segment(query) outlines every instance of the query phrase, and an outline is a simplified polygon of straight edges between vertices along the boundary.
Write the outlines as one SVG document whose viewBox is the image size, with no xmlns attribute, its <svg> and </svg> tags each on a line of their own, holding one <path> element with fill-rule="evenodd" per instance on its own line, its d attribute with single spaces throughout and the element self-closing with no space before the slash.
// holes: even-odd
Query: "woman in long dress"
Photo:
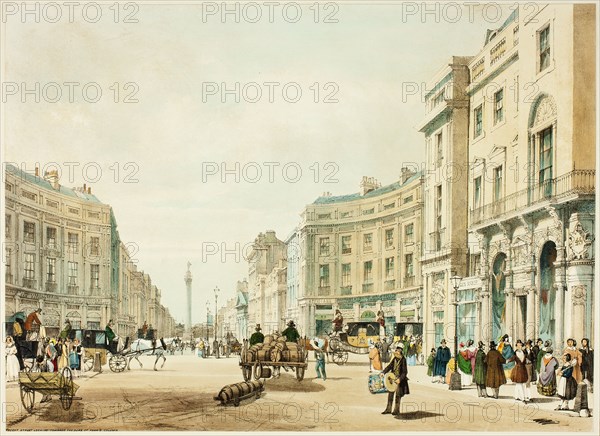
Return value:
<svg viewBox="0 0 600 436">
<path fill-rule="evenodd" d="M 8 336 L 5 342 L 6 366 L 6 381 L 13 381 L 18 380 L 20 367 L 17 357 L 17 349 L 12 337 Z"/>
<path fill-rule="evenodd" d="M 541 360 L 540 373 L 537 388 L 539 394 L 545 396 L 554 396 L 556 393 L 556 371 L 558 368 L 559 364 L 556 358 L 552 356 L 553 351 L 552 348 L 547 348 L 545 353 Z"/>
<path fill-rule="evenodd" d="M 58 369 L 60 372 L 64 368 L 69 366 L 69 362 L 68 355 L 69 354 L 68 347 L 66 341 L 67 340 L 59 339 L 58 342 L 57 347 L 57 351 L 59 355 L 58 364 Z"/>
<path fill-rule="evenodd" d="M 575 398 L 577 390 L 577 383 L 574 377 L 574 372 L 575 366 L 574 361 L 568 353 L 563 356 L 564 363 L 558 374 L 559 376 L 557 392 L 562 401 L 557 410 L 569 410 L 568 403 L 571 400 Z"/>
</svg>

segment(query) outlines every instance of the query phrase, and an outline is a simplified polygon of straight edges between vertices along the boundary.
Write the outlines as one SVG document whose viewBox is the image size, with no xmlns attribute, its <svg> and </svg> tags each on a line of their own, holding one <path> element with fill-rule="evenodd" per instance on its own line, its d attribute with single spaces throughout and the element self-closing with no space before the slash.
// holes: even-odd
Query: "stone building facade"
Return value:
<svg viewBox="0 0 600 436">
<path fill-rule="evenodd" d="M 383 187 L 373 178 L 363 177 L 359 193 L 334 197 L 327 193 L 305 208 L 295 238 L 299 247 L 297 279 L 293 279 L 299 286 L 297 323 L 301 334 L 309 336 L 324 334 L 332 329 L 331 325 L 335 309 L 341 310 L 346 322 L 355 321 L 375 321 L 377 311 L 383 310 L 390 330 L 395 322 L 420 320 L 422 295 L 421 272 L 420 268 L 423 199 L 421 175 L 404 169 L 399 181 Z"/>
<path fill-rule="evenodd" d="M 6 287 L 4 311 L 6 317 L 20 311 L 28 313 L 39 307 L 43 309 L 42 321 L 49 335 L 57 334 L 68 317 L 74 328 L 103 329 L 109 320 L 113 319 L 118 334 L 130 336 L 149 316 L 153 316 L 161 334 L 168 335 L 175 324 L 167 309 L 160 304 L 160 291 L 151 289 L 148 277 L 137 271 L 119 237 L 113 212 L 110 206 L 101 202 L 86 185 L 73 189 L 60 185 L 58 171 L 52 170 L 40 176 L 38 168 L 33 175 L 7 163 L 5 167 L 5 254 L 4 274 Z M 151 305 L 146 305 L 137 299 L 141 294 Z"/>
</svg>

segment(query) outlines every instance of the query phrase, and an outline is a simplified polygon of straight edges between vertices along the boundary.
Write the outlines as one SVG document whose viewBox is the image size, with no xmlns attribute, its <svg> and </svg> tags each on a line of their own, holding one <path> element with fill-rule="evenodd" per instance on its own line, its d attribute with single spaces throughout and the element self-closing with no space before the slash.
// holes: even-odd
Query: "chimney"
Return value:
<svg viewBox="0 0 600 436">
<path fill-rule="evenodd" d="M 381 185 L 374 177 L 371 177 L 363 176 L 362 180 L 360 184 L 360 194 L 364 196 L 365 195 L 370 192 L 382 186 Z"/>
<path fill-rule="evenodd" d="M 332 196 L 331 192 L 327 191 L 325 191 L 324 193 L 323 191 L 322 197 L 330 197 Z"/>
<path fill-rule="evenodd" d="M 400 180 L 401 178 L 401 184 L 403 184 L 411 177 L 415 174 L 415 171 L 412 170 L 407 167 L 402 167 L 401 170 Z"/>
<path fill-rule="evenodd" d="M 91 185 L 89 188 L 88 186 L 87 192 L 88 194 L 92 194 Z"/>
<path fill-rule="evenodd" d="M 36 164 L 35 171 L 35 176 L 38 177 L 39 177 L 39 168 Z"/>
<path fill-rule="evenodd" d="M 87 189 L 86 184 L 85 182 L 83 185 L 83 193 L 87 193 Z"/>
<path fill-rule="evenodd" d="M 60 188 L 59 179 L 57 170 L 49 170 L 51 171 L 46 171 L 44 174 L 44 179 L 51 184 L 52 188 L 57 190 Z"/>
</svg>

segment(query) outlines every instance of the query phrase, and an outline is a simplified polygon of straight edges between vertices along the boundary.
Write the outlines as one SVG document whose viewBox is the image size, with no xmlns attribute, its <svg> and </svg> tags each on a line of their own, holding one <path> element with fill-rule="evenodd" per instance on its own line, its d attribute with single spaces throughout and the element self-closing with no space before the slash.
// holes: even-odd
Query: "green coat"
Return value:
<svg viewBox="0 0 600 436">
<path fill-rule="evenodd" d="M 282 335 L 286 337 L 288 343 L 289 342 L 297 342 L 300 337 L 300 335 L 295 327 L 287 327 L 282 333 Z"/>
<path fill-rule="evenodd" d="M 472 370 L 470 360 L 466 360 L 460 352 L 458 354 L 458 359 L 457 364 L 459 369 L 465 374 L 471 374 Z"/>
<path fill-rule="evenodd" d="M 433 374 L 433 369 L 435 358 L 435 353 L 431 353 L 427 359 L 427 368 L 428 366 L 427 374 L 428 376 L 432 376 Z"/>
<path fill-rule="evenodd" d="M 112 342 L 115 337 L 115 334 L 112 329 L 108 324 L 105 329 L 105 333 L 108 341 L 109 343 Z"/>
<path fill-rule="evenodd" d="M 476 385 L 485 385 L 486 381 L 486 373 L 485 354 L 484 350 L 478 349 L 476 354 L 475 363 L 474 381 Z"/>
<path fill-rule="evenodd" d="M 258 343 L 263 343 L 264 341 L 264 336 L 261 332 L 257 331 L 251 335 L 249 343 L 250 346 L 254 345 Z"/>
</svg>

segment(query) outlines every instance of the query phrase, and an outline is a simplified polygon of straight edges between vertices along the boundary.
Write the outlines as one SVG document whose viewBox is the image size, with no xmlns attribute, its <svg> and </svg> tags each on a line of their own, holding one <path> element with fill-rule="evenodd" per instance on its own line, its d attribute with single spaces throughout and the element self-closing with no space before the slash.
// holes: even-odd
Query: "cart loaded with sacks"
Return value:
<svg viewBox="0 0 600 436">
<path fill-rule="evenodd" d="M 249 346 L 248 340 L 244 340 L 243 346 L 240 355 L 240 359 L 239 366 L 241 367 L 244 380 L 248 382 L 253 378 L 256 380 L 263 378 L 278 377 L 281 369 L 294 371 L 298 381 L 302 381 L 308 364 L 307 361 L 308 351 L 302 343 L 290 342 L 286 342 L 285 336 L 271 335 L 267 335 L 262 343 Z"/>
<path fill-rule="evenodd" d="M 75 392 L 79 389 L 79 386 L 73 382 L 72 371 L 68 368 L 63 368 L 62 372 L 19 372 L 19 384 L 22 404 L 29 413 L 32 413 L 35 401 L 35 393 L 38 392 L 43 395 L 58 395 L 64 410 L 69 410 L 72 404 Z"/>
</svg>

